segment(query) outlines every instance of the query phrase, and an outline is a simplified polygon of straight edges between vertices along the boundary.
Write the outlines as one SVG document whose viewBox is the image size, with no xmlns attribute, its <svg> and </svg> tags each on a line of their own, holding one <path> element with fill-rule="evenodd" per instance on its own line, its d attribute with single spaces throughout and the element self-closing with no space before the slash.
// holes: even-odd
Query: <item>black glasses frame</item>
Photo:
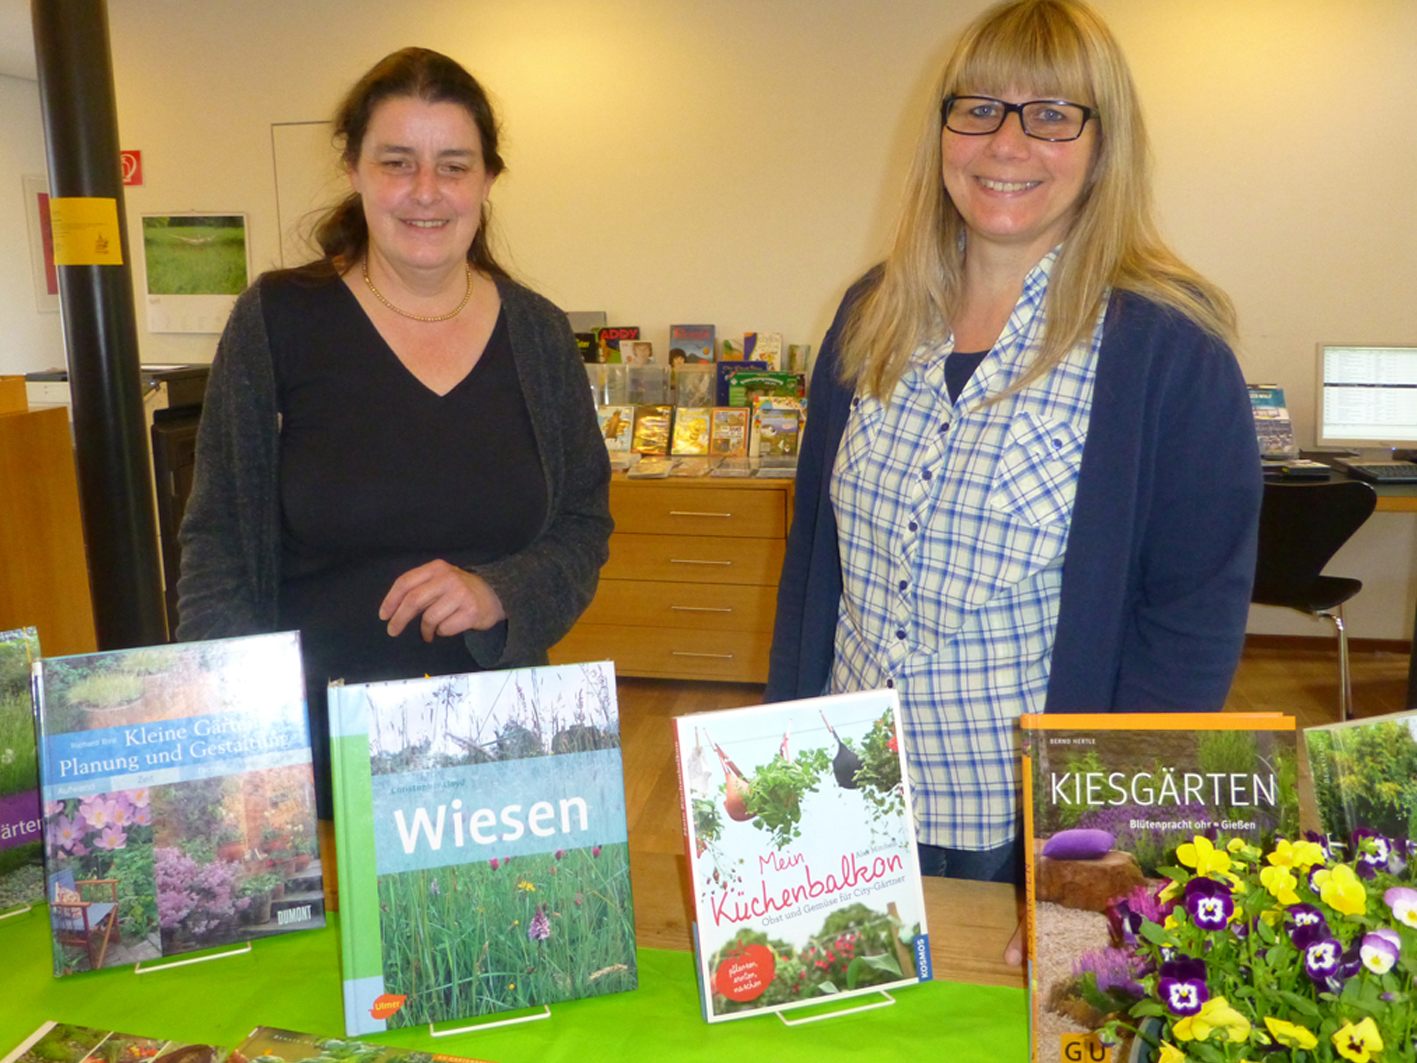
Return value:
<svg viewBox="0 0 1417 1063">
<path fill-rule="evenodd" d="M 1059 99 L 1040 99 L 1011 103 L 992 97 L 977 95 L 952 95 L 944 97 L 941 106 L 941 121 L 943 126 L 958 135 L 971 136 L 985 136 L 994 134 L 1002 127 L 1011 113 L 1018 113 L 1021 131 L 1031 138 L 1054 143 L 1069 142 L 1080 138 L 1089 120 L 1096 120 L 1099 116 L 1096 109 L 1067 100 Z M 1030 131 L 1024 117 L 1024 109 L 1035 104 L 1046 104 L 1061 105 L 1076 108 L 1083 112 L 1083 119 L 1075 135 L 1067 137 L 1054 137 L 1042 136 Z M 949 126 L 948 117 L 953 104 L 965 100 L 979 100 L 1000 105 L 1004 109 L 998 123 L 993 129 L 986 131 L 962 131 Z"/>
</svg>

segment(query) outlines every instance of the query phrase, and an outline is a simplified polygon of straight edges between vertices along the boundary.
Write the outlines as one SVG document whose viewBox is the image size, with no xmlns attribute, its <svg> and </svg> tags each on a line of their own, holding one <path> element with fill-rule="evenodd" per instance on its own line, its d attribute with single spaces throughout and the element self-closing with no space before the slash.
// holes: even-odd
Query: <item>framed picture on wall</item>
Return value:
<svg viewBox="0 0 1417 1063">
<path fill-rule="evenodd" d="M 238 296 L 247 286 L 250 272 L 246 214 L 240 213 L 142 214 L 142 243 L 145 278 L 145 301 L 148 331 L 158 333 L 220 333 Z"/>
<path fill-rule="evenodd" d="M 36 306 L 40 312 L 57 312 L 59 308 L 57 271 L 54 259 L 52 233 L 50 225 L 48 182 L 44 175 L 31 174 L 22 176 Z"/>
</svg>

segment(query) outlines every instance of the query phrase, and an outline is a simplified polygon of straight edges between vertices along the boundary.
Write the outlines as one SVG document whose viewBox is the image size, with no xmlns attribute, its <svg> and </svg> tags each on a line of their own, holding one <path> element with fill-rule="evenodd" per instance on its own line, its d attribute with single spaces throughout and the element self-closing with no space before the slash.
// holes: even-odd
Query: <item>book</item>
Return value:
<svg viewBox="0 0 1417 1063">
<path fill-rule="evenodd" d="M 740 407 L 714 407 L 711 417 L 709 453 L 729 457 L 738 457 L 747 455 L 748 433 L 750 410 Z"/>
<path fill-rule="evenodd" d="M 1275 385 L 1258 385 L 1250 384 L 1248 389 L 1261 457 L 1278 458 L 1297 457 L 1298 449 L 1294 435 L 1291 417 L 1287 409 L 1283 387 Z"/>
<path fill-rule="evenodd" d="M 740 362 L 744 360 L 743 347 L 741 341 L 725 338 L 722 342 L 718 361 L 725 362 Z"/>
<path fill-rule="evenodd" d="M 640 339 L 621 339 L 620 344 L 621 360 L 623 364 L 631 366 L 647 366 L 656 364 L 652 341 Z"/>
<path fill-rule="evenodd" d="M 798 451 L 798 443 L 802 414 L 801 400 L 795 397 L 762 395 L 753 397 L 752 416 L 749 439 L 749 455 L 755 457 L 795 457 Z"/>
<path fill-rule="evenodd" d="M 619 364 L 623 361 L 621 354 L 620 341 L 640 339 L 640 330 L 638 326 L 604 326 L 595 330 L 600 362 Z"/>
<path fill-rule="evenodd" d="M 1268 849 L 1276 836 L 1298 836 L 1297 763 L 1293 718 L 1272 713 L 1025 714 L 1020 721 L 1025 746 L 1022 768 L 1033 1063 L 1083 1059 L 1120 1063 L 1125 1056 L 1104 1046 L 1095 1031 L 1135 1002 L 1128 987 L 1141 981 L 1138 958 L 1121 944 L 1132 914 L 1161 924 L 1166 918 L 1156 894 L 1169 881 L 1163 869 L 1178 865 L 1177 847 L 1202 835 L 1222 848 L 1234 837 Z"/>
<path fill-rule="evenodd" d="M 764 362 L 769 370 L 777 370 L 784 369 L 782 357 L 783 338 L 781 332 L 746 332 L 743 339 L 744 358 Z"/>
<path fill-rule="evenodd" d="M 726 456 L 711 471 L 710 475 L 717 477 L 726 477 L 730 478 L 749 477 L 756 475 L 760 465 L 759 459 L 751 458 L 744 456 Z"/>
<path fill-rule="evenodd" d="M 810 344 L 790 344 L 787 348 L 787 355 L 783 368 L 787 371 L 804 375 L 809 371 L 812 348 Z"/>
<path fill-rule="evenodd" d="M 671 453 L 676 456 L 706 456 L 709 452 L 709 440 L 711 407 L 689 407 L 681 406 L 676 408 L 674 416 Z"/>
<path fill-rule="evenodd" d="M 596 364 L 601 362 L 601 351 L 594 331 L 574 331 L 573 337 L 583 361 L 588 364 Z"/>
<path fill-rule="evenodd" d="M 712 364 L 690 364 L 679 366 L 673 370 L 673 381 L 676 407 L 701 407 L 714 405 L 714 396 L 715 370 Z"/>
<path fill-rule="evenodd" d="M 29 1036 L 1 1059 L 0 1063 L 221 1063 L 229 1058 L 236 1059 L 229 1048 L 131 1034 L 67 1023 L 45 1021 Z"/>
<path fill-rule="evenodd" d="M 637 974 L 615 678 L 609 661 L 329 687 L 341 903 L 341 955 L 346 1033 L 357 1034 L 467 1018 L 636 988 Z"/>
<path fill-rule="evenodd" d="M 629 405 L 598 406 L 596 413 L 602 436 L 609 451 L 630 451 L 634 418 L 634 407 Z"/>
<path fill-rule="evenodd" d="M 660 404 L 636 406 L 631 450 L 642 455 L 665 455 L 669 453 L 671 421 L 674 407 Z"/>
<path fill-rule="evenodd" d="M 0 917 L 21 912 L 44 900 L 43 849 L 30 679 L 32 663 L 39 657 L 39 640 L 34 627 L 0 632 Z"/>
<path fill-rule="evenodd" d="M 679 364 L 712 363 L 715 359 L 715 325 L 671 325 L 669 335 L 669 365 Z"/>
<path fill-rule="evenodd" d="M 677 464 L 676 459 L 660 456 L 643 456 L 627 468 L 626 476 L 633 479 L 648 478 L 664 478 L 669 476 Z"/>
<path fill-rule="evenodd" d="M 1300 795 L 1313 803 L 1302 811 L 1305 826 L 1324 835 L 1330 848 L 1349 860 L 1361 856 L 1363 838 L 1387 839 L 1390 847 L 1394 840 L 1417 837 L 1417 712 L 1408 711 L 1305 728 L 1302 745 L 1308 762 L 1312 791 Z"/>
<path fill-rule="evenodd" d="M 670 472 L 670 477 L 681 478 L 695 478 L 709 475 L 721 459 L 711 456 L 695 456 L 676 459 Z"/>
<path fill-rule="evenodd" d="M 723 405 L 751 407 L 756 396 L 804 397 L 803 378 L 798 374 L 767 370 L 759 371 L 746 371 L 740 369 L 729 377 L 727 402 Z"/>
<path fill-rule="evenodd" d="M 696 967 L 705 1019 L 714 1022 L 785 1010 L 914 983 L 931 977 L 926 919 L 910 803 L 909 781 L 899 752 L 898 705 L 894 690 L 851 693 L 674 718 L 677 764 L 694 906 Z"/>
<path fill-rule="evenodd" d="M 760 362 L 737 360 L 739 361 L 721 361 L 715 366 L 716 378 L 715 406 L 730 406 L 730 392 L 734 376 L 740 371 L 750 370 L 755 371 L 767 371 L 766 363 Z M 735 405 L 747 405 L 740 402 Z"/>
<path fill-rule="evenodd" d="M 298 633 L 282 633 L 41 659 L 34 669 L 46 873 L 56 975 L 164 957 L 324 925 L 310 742 Z"/>
<path fill-rule="evenodd" d="M 236 1049 L 242 1062 L 283 1063 L 488 1063 L 480 1058 L 456 1056 L 350 1039 L 325 1037 L 277 1028 L 261 1026 L 252 1030 Z"/>
</svg>

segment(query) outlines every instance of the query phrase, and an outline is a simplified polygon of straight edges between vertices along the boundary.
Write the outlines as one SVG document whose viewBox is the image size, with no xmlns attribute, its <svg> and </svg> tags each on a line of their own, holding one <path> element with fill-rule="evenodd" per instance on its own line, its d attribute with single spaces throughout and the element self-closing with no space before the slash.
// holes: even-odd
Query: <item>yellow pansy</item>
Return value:
<svg viewBox="0 0 1417 1063">
<path fill-rule="evenodd" d="M 1367 891 L 1352 868 L 1343 863 L 1331 868 L 1324 868 L 1315 873 L 1313 881 L 1318 885 L 1322 901 L 1343 914 L 1360 915 L 1366 911 Z"/>
<path fill-rule="evenodd" d="M 1204 1003 L 1198 1013 L 1175 1022 L 1172 1032 L 1177 1038 L 1184 1041 L 1195 1040 L 1206 1041 L 1212 1032 L 1219 1032 L 1233 1043 L 1245 1042 L 1251 1031 L 1251 1024 L 1245 1016 L 1230 1006 L 1224 997 L 1213 997 Z"/>
<path fill-rule="evenodd" d="M 1339 1054 L 1353 1063 L 1367 1063 L 1375 1053 L 1379 1053 L 1385 1048 L 1374 1020 L 1370 1017 L 1365 1017 L 1361 1022 L 1355 1025 L 1349 1022 L 1332 1034 L 1332 1041 Z"/>
<path fill-rule="evenodd" d="M 1177 858 L 1183 865 L 1194 869 L 1197 875 L 1206 875 L 1212 872 L 1222 874 L 1229 872 L 1232 863 L 1225 851 L 1216 849 L 1210 840 L 1197 834 L 1192 842 L 1182 843 L 1177 849 Z"/>
<path fill-rule="evenodd" d="M 1186 1057 L 1184 1053 L 1168 1042 L 1162 1041 L 1160 1047 L 1160 1051 L 1158 1057 L 1158 1063 L 1186 1063 Z"/>
<path fill-rule="evenodd" d="M 1298 881 L 1287 865 L 1276 865 L 1262 868 L 1260 872 L 1260 880 L 1265 887 L 1281 904 L 1286 906 L 1299 903 L 1299 899 L 1295 891 Z"/>
<path fill-rule="evenodd" d="M 1287 1047 L 1309 1050 L 1315 1049 L 1317 1042 L 1317 1037 L 1304 1027 L 1272 1017 L 1267 1016 L 1263 1021 L 1276 1042 Z"/>
</svg>

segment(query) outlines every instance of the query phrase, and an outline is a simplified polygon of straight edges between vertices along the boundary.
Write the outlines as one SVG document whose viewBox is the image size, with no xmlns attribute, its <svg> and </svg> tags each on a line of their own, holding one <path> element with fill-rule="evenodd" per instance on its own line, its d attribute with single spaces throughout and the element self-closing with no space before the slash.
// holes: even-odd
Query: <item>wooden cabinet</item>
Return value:
<svg viewBox="0 0 1417 1063">
<path fill-rule="evenodd" d="M 616 526 L 596 597 L 578 624 L 550 653 L 553 663 L 600 659 L 614 660 L 619 675 L 765 683 L 777 592 L 792 501 L 792 481 L 724 478 L 632 480 L 616 473 L 609 492 Z"/>
</svg>

